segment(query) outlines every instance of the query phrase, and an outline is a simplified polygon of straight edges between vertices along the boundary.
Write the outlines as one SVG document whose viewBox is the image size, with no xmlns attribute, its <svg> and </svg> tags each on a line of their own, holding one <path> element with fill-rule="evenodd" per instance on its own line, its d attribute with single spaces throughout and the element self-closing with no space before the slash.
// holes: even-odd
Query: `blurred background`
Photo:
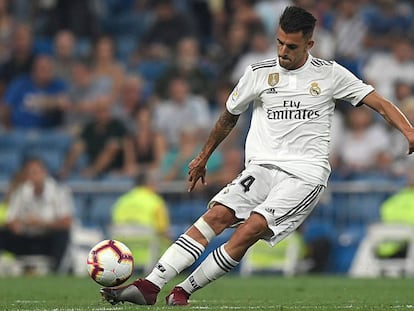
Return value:
<svg viewBox="0 0 414 311">
<path fill-rule="evenodd" d="M 43 164 L 47 180 L 67 189 L 71 197 L 64 200 L 70 217 L 68 247 L 73 252 L 77 231 L 90 230 L 98 234 L 95 240 L 111 237 L 112 228 L 118 221 L 114 215 L 121 197 L 145 186 L 159 199 L 154 213 L 150 207 L 140 210 L 140 203 L 150 201 L 147 194 L 131 204 L 130 214 L 148 213 L 146 219 L 131 219 L 130 224 L 145 222 L 166 239 L 175 239 L 202 214 L 210 197 L 236 176 L 243 167 L 243 142 L 249 126 L 249 112 L 240 119 L 234 131 L 213 155 L 208 164 L 207 187 L 199 187 L 190 195 L 186 190 L 187 165 L 200 148 L 231 92 L 247 65 L 276 55 L 275 34 L 279 16 L 287 5 L 298 5 L 312 12 L 318 19 L 312 56 L 336 61 L 376 88 L 378 92 L 395 103 L 414 123 L 414 4 L 408 0 L 160 0 L 0 0 L 0 201 L 0 222 L 6 232 L 19 209 L 19 189 L 31 182 L 26 164 L 35 158 Z M 307 262 L 301 272 L 348 274 L 355 255 L 370 226 L 375 223 L 394 222 L 414 227 L 414 164 L 412 157 L 406 157 L 408 146 L 403 136 L 366 107 L 353 108 L 347 103 L 337 102 L 332 130 L 331 151 L 332 176 L 324 198 L 298 232 L 300 250 L 292 254 L 283 251 L 279 258 Z M 402 191 L 406 197 L 399 215 L 383 212 L 384 204 Z M 268 259 L 261 257 L 240 268 L 242 273 L 251 273 L 256 264 L 266 266 Z M 74 265 L 59 261 L 60 271 L 74 272 Z M 225 241 L 231 233 L 230 229 L 212 243 L 212 247 Z M 44 231 L 51 230 L 50 222 L 63 220 L 58 217 L 50 217 Z M 150 221 L 151 217 L 162 222 Z M 383 256 L 395 256 L 392 252 Z"/>
</svg>

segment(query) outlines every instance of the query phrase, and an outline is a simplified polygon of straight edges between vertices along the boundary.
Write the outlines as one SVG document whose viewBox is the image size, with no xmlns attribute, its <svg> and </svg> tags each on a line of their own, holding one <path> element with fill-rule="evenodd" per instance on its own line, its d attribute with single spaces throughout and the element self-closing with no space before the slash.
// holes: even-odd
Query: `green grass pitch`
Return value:
<svg viewBox="0 0 414 311">
<path fill-rule="evenodd" d="M 280 276 L 258 276 L 246 278 L 231 275 L 224 277 L 194 294 L 189 307 L 167 307 L 164 303 L 164 297 L 178 279 L 166 286 L 161 293 L 155 306 L 138 306 L 127 304 L 113 306 L 102 300 L 98 292 L 99 286 L 88 278 L 64 277 L 53 276 L 43 277 L 0 278 L 0 310 L 49 310 L 58 311 L 95 310 L 99 311 L 114 310 L 270 310 L 330 310 L 414 310 L 414 279 L 353 279 L 344 277 L 308 276 L 289 278 L 284 278 Z"/>
</svg>

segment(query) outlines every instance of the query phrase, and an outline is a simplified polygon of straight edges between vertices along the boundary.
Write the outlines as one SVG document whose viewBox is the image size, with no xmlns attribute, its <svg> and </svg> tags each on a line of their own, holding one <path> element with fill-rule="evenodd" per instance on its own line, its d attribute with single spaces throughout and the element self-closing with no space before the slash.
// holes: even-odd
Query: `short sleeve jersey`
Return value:
<svg viewBox="0 0 414 311">
<path fill-rule="evenodd" d="M 330 172 L 330 166 L 328 161 L 331 123 L 335 106 L 335 100 L 341 99 L 350 103 L 355 106 L 367 95 L 374 90 L 372 86 L 366 84 L 336 62 L 323 60 L 309 56 L 305 64 L 296 70 L 286 70 L 278 64 L 277 58 L 267 60 L 248 66 L 240 80 L 228 99 L 226 106 L 230 113 L 238 115 L 244 112 L 252 104 L 253 110 L 250 128 L 246 139 L 245 154 L 246 164 L 273 164 L 294 175 L 311 183 L 326 185 Z"/>
</svg>

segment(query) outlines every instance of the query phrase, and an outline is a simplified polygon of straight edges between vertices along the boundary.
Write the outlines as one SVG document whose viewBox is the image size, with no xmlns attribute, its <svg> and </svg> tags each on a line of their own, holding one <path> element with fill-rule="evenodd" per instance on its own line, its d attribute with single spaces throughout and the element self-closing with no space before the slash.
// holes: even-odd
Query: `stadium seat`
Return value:
<svg viewBox="0 0 414 311">
<path fill-rule="evenodd" d="M 6 180 L 10 180 L 10 179 L 13 175 L 13 174 L 17 172 L 21 166 L 22 162 L 22 158 L 21 154 L 13 150 L 4 150 L 2 149 L 0 153 L 0 176 Z"/>
<path fill-rule="evenodd" d="M 61 152 L 67 152 L 71 142 L 71 136 L 63 132 L 54 130 L 42 130 L 40 131 L 32 131 L 28 133 L 27 138 L 26 144 L 26 148 L 30 150 L 40 150 L 38 149 L 45 150 L 43 149 L 52 150 L 57 150 Z"/>
<path fill-rule="evenodd" d="M 333 215 L 335 223 L 346 226 L 352 224 L 356 224 L 364 226 L 379 221 L 379 207 L 386 197 L 386 194 L 382 192 L 374 193 L 369 193 L 365 192 L 359 193 L 343 193 L 339 192 L 332 194 Z"/>
<path fill-rule="evenodd" d="M 12 150 L 16 152 L 16 153 L 20 153 L 25 145 L 26 143 L 27 132 L 26 131 L 16 130 L 12 130 L 14 131 L 1 132 L 0 135 L 0 150 L 4 151 L 8 150 Z"/>
<path fill-rule="evenodd" d="M 359 246 L 366 233 L 366 228 L 364 225 L 357 224 L 353 225 L 349 225 L 342 229 L 338 230 L 338 234 L 335 243 L 333 244 L 332 257 L 330 263 L 330 270 L 335 273 L 344 274 L 348 273 L 352 262 Z"/>
<path fill-rule="evenodd" d="M 336 238 L 337 234 L 337 230 L 330 222 L 310 219 L 309 219 L 304 222 L 302 226 L 304 232 L 302 232 L 305 243 L 309 243 L 317 239 L 326 238 L 333 242 Z"/>
<path fill-rule="evenodd" d="M 378 223 L 369 226 L 367 233 L 359 246 L 349 272 L 350 275 L 354 277 L 379 277 L 384 276 L 395 277 L 399 277 L 403 276 L 410 277 L 414 276 L 414 228 L 408 225 L 396 224 L 386 224 Z M 404 241 L 408 242 L 407 254 L 405 258 L 378 258 L 376 255 L 376 251 L 379 244 L 388 241 Z"/>
<path fill-rule="evenodd" d="M 109 235 L 108 229 L 112 221 L 112 208 L 115 202 L 119 196 L 118 194 L 108 194 L 104 193 L 102 194 L 98 194 L 92 197 L 90 214 L 89 217 L 92 226 L 99 228 L 103 232 L 105 237 L 108 237 Z"/>
<path fill-rule="evenodd" d="M 75 193 L 73 197 L 74 199 L 74 208 L 73 215 L 76 220 L 77 221 L 82 225 L 86 225 L 87 223 L 87 217 L 89 209 L 88 206 L 89 200 L 89 195 Z"/>
<path fill-rule="evenodd" d="M 206 210 L 207 202 L 201 199 L 192 199 L 186 200 L 182 198 L 177 198 L 175 199 L 169 199 L 167 200 L 169 208 L 169 212 L 171 221 L 171 223 L 178 225 L 185 224 L 191 224 L 201 216 Z"/>
</svg>

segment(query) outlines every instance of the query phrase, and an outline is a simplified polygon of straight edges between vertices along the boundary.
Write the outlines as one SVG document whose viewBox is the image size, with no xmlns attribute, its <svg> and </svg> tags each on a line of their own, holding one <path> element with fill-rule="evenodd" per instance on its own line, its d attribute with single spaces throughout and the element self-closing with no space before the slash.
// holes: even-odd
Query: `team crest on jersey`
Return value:
<svg viewBox="0 0 414 311">
<path fill-rule="evenodd" d="M 312 85 L 311 86 L 309 90 L 309 91 L 312 96 L 317 96 L 321 94 L 321 90 L 318 84 L 319 83 L 314 82 L 310 84 Z"/>
<path fill-rule="evenodd" d="M 272 73 L 268 75 L 268 82 L 269 86 L 274 87 L 279 81 L 279 73 Z"/>
</svg>

